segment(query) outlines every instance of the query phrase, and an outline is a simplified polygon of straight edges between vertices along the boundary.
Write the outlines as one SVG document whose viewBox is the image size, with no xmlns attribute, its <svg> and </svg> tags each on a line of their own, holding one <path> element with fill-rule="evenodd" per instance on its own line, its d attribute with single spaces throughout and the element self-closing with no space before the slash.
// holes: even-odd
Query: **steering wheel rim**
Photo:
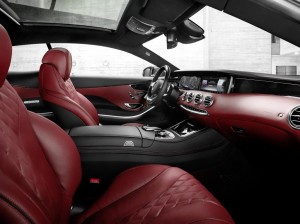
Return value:
<svg viewBox="0 0 300 224">
<path fill-rule="evenodd" d="M 157 105 L 161 102 L 164 95 L 167 90 L 169 81 L 168 83 L 168 81 L 171 73 L 171 70 L 169 66 L 167 65 L 163 65 L 165 66 L 160 67 L 153 78 L 149 87 L 145 98 L 148 105 Z M 164 71 L 165 73 L 165 75 L 163 79 L 159 79 L 159 78 Z"/>
</svg>

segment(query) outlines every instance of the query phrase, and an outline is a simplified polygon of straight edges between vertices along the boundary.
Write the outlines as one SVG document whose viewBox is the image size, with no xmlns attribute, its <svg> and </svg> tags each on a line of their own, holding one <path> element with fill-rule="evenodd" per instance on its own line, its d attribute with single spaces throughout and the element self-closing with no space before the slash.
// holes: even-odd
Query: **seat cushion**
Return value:
<svg viewBox="0 0 300 224">
<path fill-rule="evenodd" d="M 181 169 L 162 165 L 145 165 L 130 169 L 122 173 L 116 178 L 111 186 L 102 197 L 78 218 L 77 223 L 132 223 L 161 223 L 199 223 L 203 224 L 208 223 L 234 223 L 231 217 L 225 209 L 215 197 L 202 185 L 192 176 Z"/>
</svg>

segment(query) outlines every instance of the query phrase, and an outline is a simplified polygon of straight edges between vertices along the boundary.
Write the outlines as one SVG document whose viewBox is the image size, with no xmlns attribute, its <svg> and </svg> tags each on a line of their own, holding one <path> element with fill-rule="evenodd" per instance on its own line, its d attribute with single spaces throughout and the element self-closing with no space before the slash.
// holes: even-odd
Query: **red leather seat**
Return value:
<svg viewBox="0 0 300 224">
<path fill-rule="evenodd" d="M 0 131 L 1 135 L 0 148 L 0 223 L 27 223 L 52 224 L 69 223 L 70 211 L 73 195 L 81 180 L 81 169 L 79 153 L 71 138 L 58 126 L 45 118 L 27 111 L 24 105 L 11 85 L 5 80 L 10 63 L 11 55 L 11 42 L 4 28 L 0 24 Z M 222 205 L 193 177 L 181 169 L 160 165 L 146 165 L 130 169 L 119 175 L 103 196 L 93 205 L 80 215 L 74 222 L 79 223 L 198 223 L 204 224 L 209 223 L 233 223 L 231 217 Z"/>
<path fill-rule="evenodd" d="M 72 65 L 72 57 L 69 51 L 63 48 L 53 48 L 44 55 L 40 69 L 39 76 L 39 84 L 40 94 L 42 98 L 52 110 L 57 118 L 62 127 L 67 129 L 78 126 L 84 126 L 99 125 L 99 117 L 96 109 L 90 101 L 84 96 L 81 93 L 77 92 L 70 78 L 70 76 Z M 124 125 L 137 126 L 142 126 L 142 124 L 131 123 Z"/>
<path fill-rule="evenodd" d="M 72 65 L 72 60 L 71 55 L 68 50 L 61 48 L 55 48 L 50 50 L 44 55 L 40 69 L 39 76 L 39 84 L 40 94 L 43 100 L 47 102 L 62 126 L 65 128 L 70 128 L 78 126 L 93 125 L 99 125 L 99 119 L 98 114 L 95 108 L 89 100 L 81 94 L 77 92 L 70 78 L 70 76 Z"/>
</svg>

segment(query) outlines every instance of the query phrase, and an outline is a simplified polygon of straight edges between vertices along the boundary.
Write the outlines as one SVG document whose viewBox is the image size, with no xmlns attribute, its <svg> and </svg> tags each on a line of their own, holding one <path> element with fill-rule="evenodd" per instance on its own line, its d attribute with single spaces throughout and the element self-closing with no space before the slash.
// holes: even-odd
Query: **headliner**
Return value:
<svg viewBox="0 0 300 224">
<path fill-rule="evenodd" d="M 0 7 L 8 14 L 20 23 L 19 26 L 4 14 L 0 12 L 0 21 L 7 29 L 12 39 L 14 45 L 38 43 L 80 43 L 100 45 L 122 49 L 137 47 L 142 46 L 142 44 L 162 34 L 140 35 L 132 32 L 126 28 L 127 21 L 133 16 L 141 19 L 149 23 L 153 23 L 162 27 L 163 33 L 172 28 L 190 17 L 206 5 L 208 5 L 252 24 L 294 44 L 300 46 L 300 22 L 299 13 L 300 7 L 293 8 L 283 7 L 273 1 L 267 0 L 169 0 L 130 0 L 116 31 L 98 29 L 91 27 L 86 27 L 67 24 L 52 24 L 42 23 L 22 22 L 16 13 L 11 9 L 7 7 L 3 1 L 0 1 Z M 275 2 L 281 1 L 286 3 L 286 0 L 278 0 Z"/>
</svg>

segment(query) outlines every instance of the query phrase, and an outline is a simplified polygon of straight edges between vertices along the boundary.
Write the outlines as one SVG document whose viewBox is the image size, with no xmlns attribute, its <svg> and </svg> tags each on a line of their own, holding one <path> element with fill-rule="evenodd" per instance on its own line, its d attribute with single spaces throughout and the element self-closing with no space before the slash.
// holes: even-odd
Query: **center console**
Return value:
<svg viewBox="0 0 300 224">
<path fill-rule="evenodd" d="M 123 149 L 128 147 L 133 148 L 139 148 L 148 147 L 152 145 L 155 137 L 155 132 L 150 132 L 143 131 L 136 127 L 127 126 L 111 125 L 101 126 L 86 126 L 74 128 L 70 130 L 69 134 L 73 139 L 80 151 L 84 151 L 86 149 L 90 149 L 101 150 L 112 147 L 116 149 Z"/>
<path fill-rule="evenodd" d="M 141 127 L 109 125 L 97 126 L 89 126 L 77 127 L 70 130 L 69 134 L 72 138 L 77 146 L 81 157 L 84 182 L 88 182 L 90 178 L 97 177 L 105 178 L 114 176 L 127 168 L 138 165 L 151 163 L 168 164 L 181 167 L 191 171 L 194 166 L 198 168 L 202 165 L 206 167 L 211 163 L 216 163 L 229 151 L 227 150 L 229 144 L 227 140 L 215 131 L 204 126 L 198 125 L 188 121 L 183 121 L 173 126 L 163 130 L 159 128 L 146 126 Z"/>
<path fill-rule="evenodd" d="M 227 142 L 222 136 L 212 129 L 194 123 L 186 120 L 179 123 L 169 128 L 163 130 L 157 127 L 151 127 L 147 126 L 139 127 L 114 125 L 90 126 L 77 127 L 70 130 L 69 134 L 72 138 L 77 146 L 81 155 L 82 161 L 96 161 L 100 162 L 104 160 L 117 160 L 150 163 L 175 163 L 187 161 L 194 158 L 195 154 L 201 154 L 200 156 L 205 158 L 205 152 L 210 150 L 210 153 L 219 147 L 222 147 Z"/>
<path fill-rule="evenodd" d="M 69 134 L 73 139 L 75 143 L 81 152 L 88 150 L 104 151 L 107 148 L 112 148 L 115 150 L 122 150 L 124 153 L 124 149 L 137 149 L 148 148 L 154 145 L 156 141 L 164 142 L 163 141 L 174 143 L 183 140 L 189 136 L 203 131 L 208 128 L 204 126 L 200 126 L 192 123 L 188 121 L 183 121 L 175 125 L 170 128 L 164 130 L 158 127 L 145 126 L 141 127 L 125 126 L 116 125 L 94 126 L 89 126 L 77 127 L 70 130 Z"/>
</svg>

